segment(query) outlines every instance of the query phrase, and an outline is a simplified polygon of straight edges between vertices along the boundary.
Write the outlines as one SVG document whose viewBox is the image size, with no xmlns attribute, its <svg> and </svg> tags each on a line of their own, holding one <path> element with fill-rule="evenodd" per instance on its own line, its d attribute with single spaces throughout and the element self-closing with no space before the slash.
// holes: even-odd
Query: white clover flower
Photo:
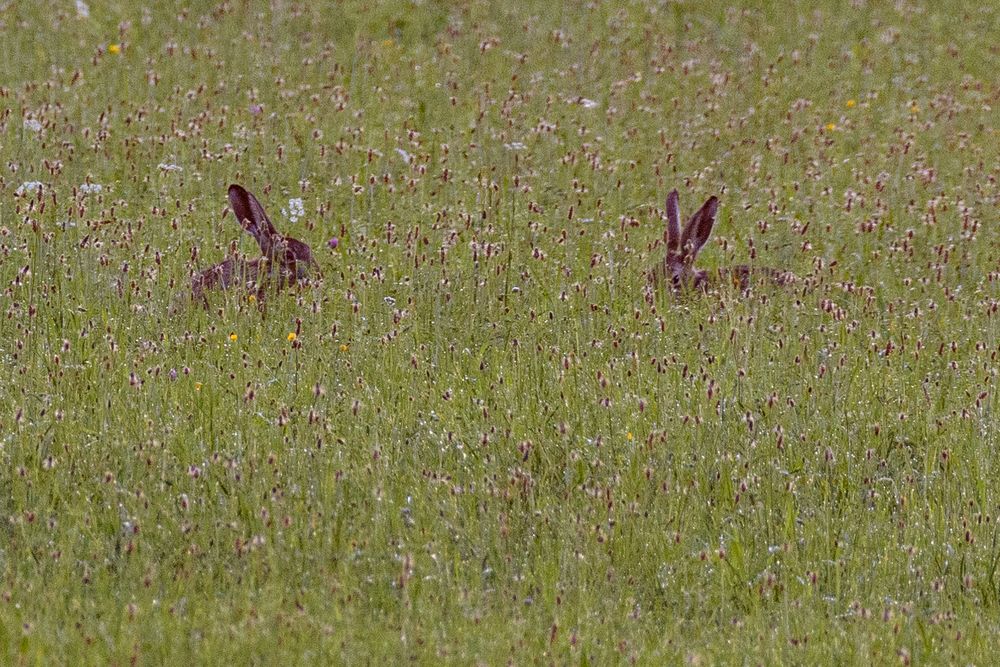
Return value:
<svg viewBox="0 0 1000 667">
<path fill-rule="evenodd" d="M 78 17 L 83 18 L 89 18 L 90 14 L 90 8 L 86 3 L 81 0 L 76 0 L 75 4 Z"/>
<path fill-rule="evenodd" d="M 94 194 L 101 193 L 103 189 L 103 185 L 92 183 L 84 183 L 79 186 L 79 191 L 83 194 Z"/>
<path fill-rule="evenodd" d="M 504 147 L 509 150 L 522 150 L 526 148 L 525 144 L 521 142 L 513 142 L 509 143 L 504 143 Z"/>
<path fill-rule="evenodd" d="M 24 119 L 23 123 L 24 127 L 29 130 L 35 132 L 40 132 L 43 126 L 37 119 Z"/>
<path fill-rule="evenodd" d="M 158 163 L 158 169 L 164 172 L 177 172 L 184 171 L 182 167 L 176 164 L 170 163 Z"/>
<path fill-rule="evenodd" d="M 599 106 L 599 102 L 586 98 L 580 98 L 579 104 L 585 108 L 590 109 L 595 108 Z"/>
<path fill-rule="evenodd" d="M 305 215 L 303 200 L 300 198 L 291 198 L 288 202 L 288 208 L 281 210 L 282 215 L 288 219 L 293 224 L 297 223 L 298 220 Z"/>
<path fill-rule="evenodd" d="M 44 187 L 44 184 L 38 181 L 29 181 L 20 185 L 15 191 L 15 196 L 22 196 L 29 193 L 32 193 Z"/>
</svg>

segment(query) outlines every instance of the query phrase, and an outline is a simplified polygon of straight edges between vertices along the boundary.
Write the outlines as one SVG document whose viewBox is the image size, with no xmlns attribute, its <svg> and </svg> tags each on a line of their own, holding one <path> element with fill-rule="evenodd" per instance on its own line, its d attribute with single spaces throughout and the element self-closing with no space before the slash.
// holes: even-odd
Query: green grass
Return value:
<svg viewBox="0 0 1000 667">
<path fill-rule="evenodd" d="M 115 10 L 95 1 L 84 19 L 70 2 L 4 3 L 0 12 L 0 656 L 2 664 L 570 663 L 991 663 L 1000 634 L 997 337 L 1000 146 L 996 66 L 1000 11 L 989 3 L 821 2 L 735 10 L 717 2 L 395 2 L 150 4 Z M 216 293 L 207 311 L 183 301 L 190 274 L 254 243 L 223 213 L 231 181 L 258 194 L 280 229 L 313 245 L 326 276 L 316 284 L 269 297 L 264 315 L 239 292 Z M 723 200 L 718 226 L 700 261 L 707 269 L 748 260 L 797 272 L 798 286 L 680 296 L 649 292 L 644 274 L 662 255 L 663 197 L 676 186 L 687 214 L 711 193 Z M 307 216 L 293 224 L 280 210 L 302 197 Z"/>
</svg>

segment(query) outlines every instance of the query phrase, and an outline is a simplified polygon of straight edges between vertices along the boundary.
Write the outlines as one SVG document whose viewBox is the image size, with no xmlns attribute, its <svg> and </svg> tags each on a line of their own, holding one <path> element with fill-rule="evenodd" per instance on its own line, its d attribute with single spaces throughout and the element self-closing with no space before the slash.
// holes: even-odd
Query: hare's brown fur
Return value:
<svg viewBox="0 0 1000 667">
<path fill-rule="evenodd" d="M 234 184 L 229 186 L 228 195 L 230 205 L 239 223 L 257 241 L 262 256 L 251 259 L 237 255 L 233 255 L 192 277 L 191 290 L 193 299 L 208 304 L 206 292 L 215 289 L 228 289 L 236 287 L 251 291 L 261 304 L 268 289 L 279 290 L 295 284 L 309 275 L 310 270 L 315 269 L 318 275 L 322 273 L 309 245 L 297 239 L 279 234 L 258 200 L 242 186 Z"/>
<path fill-rule="evenodd" d="M 694 265 L 696 257 L 709 238 L 715 222 L 719 204 L 718 198 L 714 196 L 708 198 L 699 210 L 692 215 L 682 229 L 680 224 L 679 197 L 675 189 L 667 195 L 666 204 L 667 225 L 664 236 L 667 251 L 665 256 L 650 272 L 650 279 L 657 285 L 667 282 L 672 290 L 677 291 L 693 288 L 705 291 L 719 284 L 731 283 L 742 291 L 750 287 L 753 279 L 759 276 L 781 286 L 794 282 L 797 278 L 793 273 L 773 268 L 742 265 L 721 268 L 711 272 L 701 269 L 696 269 Z"/>
</svg>

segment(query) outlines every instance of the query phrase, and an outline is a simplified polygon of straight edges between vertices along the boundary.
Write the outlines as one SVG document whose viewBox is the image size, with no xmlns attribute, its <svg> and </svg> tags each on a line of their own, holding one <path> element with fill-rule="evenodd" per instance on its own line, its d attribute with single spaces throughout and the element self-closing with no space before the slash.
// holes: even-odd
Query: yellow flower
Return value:
<svg viewBox="0 0 1000 667">
<path fill-rule="evenodd" d="M 846 108 L 851 108 L 855 107 L 856 103 L 857 102 L 853 99 L 848 99 L 846 103 Z"/>
<path fill-rule="evenodd" d="M 289 332 L 287 336 L 287 340 L 291 342 L 291 341 L 295 341 L 297 338 L 297 334 L 294 332 Z"/>
<path fill-rule="evenodd" d="M 200 391 L 202 387 L 203 386 L 201 382 L 195 382 L 194 387 L 196 391 Z"/>
<path fill-rule="evenodd" d="M 835 130 L 836 130 L 837 127 L 835 123 L 830 122 L 825 126 L 826 130 L 831 132 Z"/>
<path fill-rule="evenodd" d="M 249 294 L 251 295 L 248 295 L 247 299 L 249 303 L 255 303 L 257 299 L 255 295 L 253 294 Z"/>
<path fill-rule="evenodd" d="M 395 44 L 393 39 L 389 38 L 382 40 L 382 43 L 383 47 L 391 47 Z"/>
<path fill-rule="evenodd" d="M 229 335 L 229 339 L 234 342 L 236 342 L 238 340 L 238 336 L 236 333 L 232 333 Z"/>
<path fill-rule="evenodd" d="M 913 113 L 919 113 L 920 109 L 920 107 L 915 103 L 913 103 L 910 107 L 910 111 Z"/>
<path fill-rule="evenodd" d="M 108 53 L 115 55 L 120 53 L 121 49 L 120 45 L 116 43 L 108 44 Z"/>
<path fill-rule="evenodd" d="M 632 441 L 633 439 L 633 435 L 631 431 L 627 432 L 626 437 L 628 441 Z"/>
<path fill-rule="evenodd" d="M 346 344 L 341 344 L 339 347 L 339 348 L 341 352 L 345 352 L 348 351 L 348 347 L 350 347 Z"/>
</svg>

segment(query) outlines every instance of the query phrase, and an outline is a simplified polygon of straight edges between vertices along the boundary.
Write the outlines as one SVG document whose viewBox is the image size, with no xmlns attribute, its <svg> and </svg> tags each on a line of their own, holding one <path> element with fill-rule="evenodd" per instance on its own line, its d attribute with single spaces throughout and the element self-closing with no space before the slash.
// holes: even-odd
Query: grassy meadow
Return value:
<svg viewBox="0 0 1000 667">
<path fill-rule="evenodd" d="M 394 0 L 388 2 L 0 2 L 0 664 L 727 664 L 989 664 L 1000 639 L 998 366 L 1000 302 L 999 8 L 994 3 L 840 0 L 734 7 L 722 2 Z M 212 293 L 208 309 L 189 302 L 190 276 L 237 251 L 253 255 L 257 246 L 226 211 L 228 183 L 241 183 L 260 198 L 279 230 L 311 244 L 323 278 L 268 297 L 263 312 L 239 290 Z M 705 269 L 750 262 L 796 272 L 796 285 L 676 295 L 651 289 L 645 273 L 664 256 L 664 196 L 676 186 L 686 215 L 712 194 L 722 200 L 716 231 L 698 261 Z"/>
</svg>

